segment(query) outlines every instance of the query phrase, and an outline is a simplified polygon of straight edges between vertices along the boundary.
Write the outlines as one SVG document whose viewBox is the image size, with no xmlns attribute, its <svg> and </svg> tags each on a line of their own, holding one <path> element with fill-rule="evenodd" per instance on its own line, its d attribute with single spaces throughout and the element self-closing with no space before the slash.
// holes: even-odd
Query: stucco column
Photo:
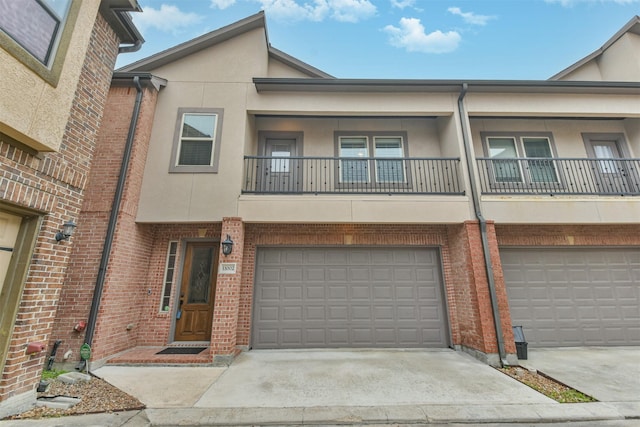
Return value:
<svg viewBox="0 0 640 427">
<path fill-rule="evenodd" d="M 220 248 L 218 271 L 216 287 L 214 317 L 212 330 L 211 343 L 212 351 L 218 361 L 234 356 L 236 352 L 236 340 L 239 309 L 244 243 L 244 225 L 241 218 L 233 217 L 225 217 L 222 222 L 221 241 L 225 240 L 229 236 L 234 243 L 232 254 L 225 256 Z M 235 273 L 230 271 L 235 267 Z"/>
</svg>

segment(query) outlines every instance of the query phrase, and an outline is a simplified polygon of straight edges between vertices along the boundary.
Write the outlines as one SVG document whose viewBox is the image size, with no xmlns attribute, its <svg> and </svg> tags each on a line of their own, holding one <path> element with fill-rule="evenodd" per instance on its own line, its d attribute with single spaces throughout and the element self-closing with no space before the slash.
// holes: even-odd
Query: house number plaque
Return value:
<svg viewBox="0 0 640 427">
<path fill-rule="evenodd" d="M 222 274 L 235 274 L 236 272 L 236 268 L 237 264 L 235 263 L 220 263 L 219 268 L 220 266 L 219 273 Z"/>
</svg>

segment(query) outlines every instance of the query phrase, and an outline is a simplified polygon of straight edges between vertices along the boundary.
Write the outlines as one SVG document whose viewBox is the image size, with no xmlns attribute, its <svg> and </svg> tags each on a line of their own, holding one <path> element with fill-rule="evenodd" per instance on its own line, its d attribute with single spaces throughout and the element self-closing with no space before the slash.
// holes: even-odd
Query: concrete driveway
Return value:
<svg viewBox="0 0 640 427">
<path fill-rule="evenodd" d="M 553 401 L 486 365 L 463 353 L 445 350 L 262 350 L 242 353 L 234 362 L 201 397 L 193 406 L 198 407 L 282 407 L 355 406 L 436 404 L 455 404 L 526 403 L 549 403 Z"/>
<path fill-rule="evenodd" d="M 602 402 L 626 402 L 637 401 L 640 394 L 640 347 L 577 347 L 573 348 L 560 348 L 528 349 L 528 360 L 520 362 L 523 366 L 536 369 Z"/>
</svg>

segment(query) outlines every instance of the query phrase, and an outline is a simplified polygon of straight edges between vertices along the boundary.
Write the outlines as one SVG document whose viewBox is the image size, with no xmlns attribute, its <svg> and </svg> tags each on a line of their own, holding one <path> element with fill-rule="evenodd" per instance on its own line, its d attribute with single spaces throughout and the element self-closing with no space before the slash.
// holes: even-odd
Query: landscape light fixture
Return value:
<svg viewBox="0 0 640 427">
<path fill-rule="evenodd" d="M 70 220 L 66 222 L 62 225 L 62 230 L 58 231 L 55 236 L 56 241 L 59 242 L 63 240 L 67 240 L 70 238 L 73 233 L 75 228 L 76 228 L 76 224 L 72 221 Z"/>
<path fill-rule="evenodd" d="M 234 242 L 231 240 L 230 235 L 227 235 L 226 239 L 225 240 L 221 242 L 222 250 L 223 254 L 226 256 L 230 255 L 232 253 L 233 247 Z"/>
</svg>

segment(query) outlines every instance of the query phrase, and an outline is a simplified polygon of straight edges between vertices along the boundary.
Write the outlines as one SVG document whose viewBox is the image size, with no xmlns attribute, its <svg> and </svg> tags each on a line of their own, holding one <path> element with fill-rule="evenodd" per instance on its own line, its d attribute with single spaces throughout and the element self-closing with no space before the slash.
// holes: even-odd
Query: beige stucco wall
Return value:
<svg viewBox="0 0 640 427">
<path fill-rule="evenodd" d="M 99 0 L 82 0 L 79 12 L 57 87 L 52 86 L 3 49 L 0 50 L 0 131 L 39 151 L 55 151 L 59 149 L 78 81 L 93 25 L 98 12 Z"/>
<path fill-rule="evenodd" d="M 267 73 L 267 77 L 274 78 L 290 78 L 294 77 L 299 78 L 309 78 L 309 75 L 297 70 L 293 69 L 287 65 L 271 57 L 269 61 Z"/>
<path fill-rule="evenodd" d="M 556 151 L 557 157 L 575 157 L 586 158 L 587 154 L 582 134 L 587 133 L 625 133 L 625 120 L 550 120 L 533 118 L 531 119 L 471 119 L 473 146 L 476 157 L 485 157 L 481 132 L 539 132 L 544 135 L 551 133 Z"/>
<path fill-rule="evenodd" d="M 640 105 L 638 94 L 620 95 L 600 95 L 578 94 L 544 94 L 528 93 L 524 94 L 494 93 L 469 93 L 466 98 L 467 111 L 470 116 L 504 116 L 508 117 L 527 116 L 533 117 L 537 116 L 546 117 L 552 116 L 577 117 L 640 117 Z"/>
<path fill-rule="evenodd" d="M 579 197 L 575 196 L 482 196 L 482 206 L 485 217 L 500 223 L 578 224 L 637 223 L 640 216 L 640 201 L 633 197 L 606 196 Z"/>
<path fill-rule="evenodd" d="M 632 33 L 626 33 L 606 50 L 599 59 L 598 63 L 602 76 L 605 81 L 630 81 L 635 82 L 640 81 L 640 36 Z"/>
<path fill-rule="evenodd" d="M 407 148 L 409 157 L 442 157 L 440 141 L 436 119 L 430 118 L 325 118 L 302 118 L 260 117 L 256 119 L 257 131 L 294 131 L 303 132 L 303 152 L 305 156 L 320 156 L 331 157 L 335 156 L 335 146 L 334 131 L 361 131 L 365 132 L 386 131 L 402 131 L 407 133 Z"/>
<path fill-rule="evenodd" d="M 596 61 L 590 61 L 584 64 L 580 67 L 574 70 L 558 80 L 565 81 L 601 81 L 603 80 L 600 69 Z"/>
<path fill-rule="evenodd" d="M 310 196 L 293 195 L 289 196 L 268 196 L 242 195 L 239 201 L 238 215 L 246 222 L 284 222 L 365 223 L 457 223 L 472 219 L 468 196 L 412 196 L 408 195 L 360 196 L 332 196 L 328 195 Z"/>
</svg>

